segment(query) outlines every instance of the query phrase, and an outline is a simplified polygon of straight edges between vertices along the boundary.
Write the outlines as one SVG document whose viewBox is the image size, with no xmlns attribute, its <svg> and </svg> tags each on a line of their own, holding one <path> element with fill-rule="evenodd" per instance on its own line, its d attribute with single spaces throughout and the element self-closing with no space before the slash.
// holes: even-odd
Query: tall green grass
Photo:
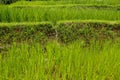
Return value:
<svg viewBox="0 0 120 80">
<path fill-rule="evenodd" d="M 1 46 L 4 45 L 0 43 L 0 80 L 120 80 L 120 76 L 119 78 L 120 72 L 120 48 L 119 37 L 118 39 L 118 43 L 117 41 L 113 42 L 112 41 L 102 42 L 98 42 L 92 41 L 88 43 L 84 41 L 81 39 L 78 41 L 66 44 L 61 43 L 61 44 L 56 41 L 51 41 L 47 43 L 46 42 L 41 44 L 36 42 L 31 42 L 25 43 L 24 41 L 20 43 L 12 43 L 8 46 Z M 7 42 L 3 39 L 11 39 L 17 36 L 19 40 L 23 38 L 27 38 L 26 35 L 35 38 L 34 34 L 35 32 L 38 38 L 43 40 L 44 39 L 40 37 L 43 36 L 45 35 L 36 33 L 37 31 L 34 31 L 35 26 L 33 25 L 39 24 L 37 22 L 46 21 L 52 22 L 56 23 L 57 21 L 70 20 L 82 20 L 87 22 L 87 21 L 92 20 L 105 21 L 109 21 L 107 22 L 111 24 L 113 23 L 109 22 L 110 21 L 115 21 L 115 23 L 119 22 L 120 18 L 120 13 L 119 9 L 106 9 L 90 8 L 84 7 L 86 8 L 76 7 L 25 7 L 23 8 L 18 6 L 14 7 L 10 6 L 0 6 L 0 22 L 10 22 L 10 23 L 11 24 L 0 24 L 1 28 L 1 35 L 5 36 L 6 37 L 1 37 L 0 41 L 4 40 L 4 42 Z M 93 4 L 98 5 L 96 4 L 103 5 L 118 5 L 120 4 L 120 0 L 66 0 L 68 1 L 62 0 L 57 1 L 55 0 L 48 0 L 44 1 L 38 0 L 31 0 L 34 2 L 30 2 L 23 0 L 19 0 L 22 2 L 18 2 L 11 5 L 18 5 L 55 5 L 76 4 Z M 73 30 L 72 31 L 72 27 L 69 27 L 70 23 L 65 23 L 68 28 L 65 27 L 61 25 L 60 31 L 65 34 L 65 35 L 62 36 L 66 39 L 66 35 L 69 36 L 68 38 L 71 38 L 71 36 L 75 37 L 75 35 L 71 32 L 78 32 Z M 12 22 L 23 22 L 22 24 L 24 27 L 24 24 L 28 25 L 24 31 L 22 32 L 25 34 L 20 34 L 22 29 L 19 29 L 21 27 L 20 23 L 14 24 L 11 23 Z M 82 31 L 88 36 L 92 36 L 86 34 L 89 33 L 89 27 L 87 27 Z M 39 28 L 36 28 L 38 31 L 39 29 L 40 28 L 40 32 L 45 31 L 39 26 L 41 25 L 38 25 Z M 100 26 L 103 31 L 105 33 L 104 24 Z M 18 30 L 17 28 L 10 28 L 14 25 L 18 25 Z M 116 32 L 119 32 L 119 28 L 116 27 Z M 58 25 L 54 24 L 53 24 L 55 26 L 55 30 Z M 47 28 L 49 26 L 43 27 L 45 28 L 49 31 Z M 29 29 L 30 25 L 34 26 Z M 7 35 L 12 32 L 13 34 Z M 36 23 L 31 23 L 29 22 L 36 22 Z M 9 25 L 9 28 L 7 28 L 6 25 L 8 26 Z M 13 31 L 16 30 L 17 32 Z M 58 37 L 57 35 L 54 36 Z M 105 36 L 105 34 L 102 35 Z M 38 35 L 40 36 L 39 38 Z"/>
<path fill-rule="evenodd" d="M 103 4 L 101 5 L 106 4 L 113 5 L 120 4 L 120 0 L 66 0 L 68 1 L 64 0 L 34 0 L 30 1 L 22 0 L 18 0 L 21 2 L 12 3 L 15 5 L 53 5 L 66 4 L 74 4 L 72 3 L 81 4 Z"/>
<path fill-rule="evenodd" d="M 8 50 L 7 52 L 2 52 L 4 53 L 0 54 L 0 79 L 3 80 L 8 80 L 6 79 L 13 80 L 120 80 L 120 55 L 120 44 L 116 42 L 114 42 L 108 41 L 104 43 L 96 42 L 91 42 L 92 44 L 88 47 L 84 47 L 84 41 L 77 41 L 70 44 L 64 45 L 66 44 L 59 44 L 58 42 L 54 41 L 53 42 L 49 42 L 45 45 L 44 46 L 38 43 L 34 43 L 33 45 L 32 43 L 26 44 L 28 43 L 18 44 L 14 43 Z"/>
<path fill-rule="evenodd" d="M 55 7 L 54 8 L 50 7 L 52 8 L 47 7 L 49 8 L 44 7 L 40 8 L 39 7 L 31 8 L 28 7 L 24 8 L 19 8 L 5 7 L 1 7 L 0 10 L 0 22 L 27 22 L 27 21 L 31 22 L 35 21 L 34 22 L 38 21 L 36 22 L 45 21 L 51 21 L 53 22 L 61 20 L 79 20 L 77 19 L 84 20 L 94 19 L 97 20 L 120 20 L 120 12 L 119 10 L 103 9 L 96 9 L 92 8 L 94 9 L 84 8 L 80 8 L 72 7 L 74 8 L 69 7 L 65 8 L 59 8 Z"/>
</svg>

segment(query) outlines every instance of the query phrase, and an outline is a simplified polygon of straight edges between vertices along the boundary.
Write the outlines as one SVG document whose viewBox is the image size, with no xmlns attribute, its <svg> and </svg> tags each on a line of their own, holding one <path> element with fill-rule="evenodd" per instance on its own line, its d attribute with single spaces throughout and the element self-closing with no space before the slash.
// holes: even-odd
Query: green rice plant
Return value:
<svg viewBox="0 0 120 80">
<path fill-rule="evenodd" d="M 8 7 L 17 8 L 27 8 L 25 7 L 30 8 L 30 7 L 33 8 L 37 7 L 35 8 L 40 7 L 38 8 L 43 7 L 50 7 L 48 8 L 52 7 L 55 8 L 53 7 L 62 8 L 68 8 L 66 7 L 70 8 L 74 8 L 72 7 L 79 8 L 91 8 L 104 9 L 108 9 L 115 10 L 113 9 L 118 10 L 120 9 L 120 5 L 119 4 L 117 5 L 110 5 L 106 4 L 108 5 L 102 4 L 59 4 L 57 5 L 8 5 Z"/>
<path fill-rule="evenodd" d="M 113 5 L 120 4 L 120 1 L 118 0 L 66 0 L 68 1 L 64 0 L 33 0 L 31 1 L 19 0 L 20 1 L 12 4 L 13 5 L 53 5 L 66 4 L 103 4 L 101 5 L 106 4 Z"/>
<path fill-rule="evenodd" d="M 99 42 L 91 41 L 91 45 L 88 47 L 84 47 L 84 42 L 82 41 L 76 41 L 72 43 L 65 45 L 67 44 L 61 44 L 55 41 L 51 41 L 53 42 L 49 42 L 45 45 L 44 46 L 38 43 L 28 43 L 30 44 L 24 43 L 21 44 L 13 43 L 11 46 L 6 53 L 5 51 L 4 54 L 0 54 L 0 79 L 4 80 L 7 79 L 11 80 L 15 79 L 16 80 L 20 79 L 25 80 L 31 80 L 35 79 L 36 80 L 62 80 L 60 79 L 69 80 L 94 80 L 118 80 L 120 79 L 119 75 L 120 75 L 120 50 L 120 44 L 116 42 L 109 41 L 101 43 L 102 42 Z"/>
<path fill-rule="evenodd" d="M 46 8 L 47 7 L 38 8 L 40 7 L 36 8 L 37 7 L 33 8 L 18 8 L 2 7 L 4 8 L 0 8 L 0 21 L 3 22 L 36 22 L 47 21 L 56 22 L 62 20 L 79 20 L 77 19 L 82 20 L 109 20 L 116 21 L 118 20 L 119 22 L 120 18 L 120 11 L 118 10 L 102 9 L 99 10 L 99 9 L 80 8 L 72 7 L 74 8 L 67 7 L 69 8 L 59 8 L 61 7 L 57 8 L 58 7 L 51 8 L 53 7 L 49 8 L 50 7 Z"/>
</svg>

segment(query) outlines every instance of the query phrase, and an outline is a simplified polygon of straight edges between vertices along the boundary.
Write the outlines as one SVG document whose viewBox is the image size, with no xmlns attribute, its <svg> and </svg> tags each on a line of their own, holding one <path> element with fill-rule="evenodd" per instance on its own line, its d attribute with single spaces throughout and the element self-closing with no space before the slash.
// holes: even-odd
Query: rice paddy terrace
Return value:
<svg viewBox="0 0 120 80">
<path fill-rule="evenodd" d="M 3 4 L 3 2 L 0 3 L 0 80 L 58 80 L 120 80 L 120 49 L 120 0 L 66 0 L 68 1 L 62 0 L 57 1 L 53 0 L 44 1 L 40 0 L 33 0 L 29 1 L 21 0 L 17 0 L 19 1 L 9 4 Z"/>
</svg>

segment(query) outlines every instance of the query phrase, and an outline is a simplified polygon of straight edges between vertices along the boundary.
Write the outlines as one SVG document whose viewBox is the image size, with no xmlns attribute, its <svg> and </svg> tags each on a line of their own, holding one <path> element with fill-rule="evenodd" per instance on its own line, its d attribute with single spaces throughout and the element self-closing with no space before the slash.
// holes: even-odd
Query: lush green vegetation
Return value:
<svg viewBox="0 0 120 80">
<path fill-rule="evenodd" d="M 20 2 L 14 3 L 18 5 L 24 4 L 31 5 L 42 5 L 40 4 L 44 5 L 55 4 L 53 5 L 64 4 L 74 4 L 72 3 L 81 4 L 106 4 L 113 5 L 120 4 L 120 1 L 118 0 L 66 0 L 68 1 L 64 0 L 30 0 L 32 1 L 34 2 L 28 2 L 29 0 L 15 0 L 18 1 L 22 1 Z"/>
<path fill-rule="evenodd" d="M 120 4 L 120 1 L 118 0 L 66 0 L 68 1 L 62 0 L 0 0 L 0 4 L 9 4 L 14 3 L 14 5 L 54 5 L 67 4 L 97 4 L 104 5 L 102 4 L 107 5 L 115 5 Z M 17 2 L 18 1 L 20 2 Z M 15 3 L 16 2 L 18 3 Z"/>
<path fill-rule="evenodd" d="M 120 37 L 120 22 L 111 21 L 100 21 L 94 20 L 86 21 L 82 20 L 84 21 L 62 21 L 55 24 L 47 22 L 39 23 L 40 22 L 32 23 L 29 22 L 25 23 L 2 23 L 0 26 L 0 37 L 1 43 L 11 43 L 15 41 L 16 42 L 21 42 L 26 41 L 28 42 L 32 40 L 32 41 L 46 43 L 44 42 L 49 41 L 46 39 L 56 39 L 61 42 L 68 43 L 68 42 L 72 42 L 79 39 L 81 42 L 81 40 L 85 40 L 88 44 L 91 39 L 99 40 L 112 39 L 114 39 L 113 40 L 119 37 Z"/>
<path fill-rule="evenodd" d="M 120 79 L 119 74 L 120 76 L 120 54 L 120 50 L 119 48 L 120 44 L 115 42 L 112 42 L 108 41 L 103 44 L 100 44 L 100 42 L 91 42 L 92 44 L 88 47 L 84 47 L 84 42 L 77 41 L 73 43 L 66 45 L 57 43 L 56 41 L 52 41 L 54 42 L 50 42 L 45 45 L 44 46 L 38 43 L 33 43 L 25 44 L 27 43 L 19 44 L 14 43 L 8 51 L 3 54 L 0 54 L 0 73 L 1 71 L 0 78 L 3 80 L 9 79 L 11 80 L 15 79 L 16 80 L 20 79 L 21 80 L 34 80 L 32 79 L 38 80 L 42 79 L 43 80 L 75 80 L 73 79 L 79 80 L 77 79 L 84 80 L 118 80 Z"/>
<path fill-rule="evenodd" d="M 118 10 L 102 9 L 97 9 L 91 8 L 93 9 L 85 8 L 80 8 L 72 7 L 74 8 L 68 7 L 64 8 L 58 7 L 60 8 L 54 7 L 55 8 L 51 7 L 52 8 L 48 7 L 40 7 L 42 8 L 37 7 L 29 8 L 30 7 L 24 8 L 17 8 L 5 7 L 1 7 L 0 10 L 0 22 L 24 22 L 28 21 L 31 22 L 31 21 L 33 22 L 38 21 L 36 22 L 43 21 L 51 21 L 53 22 L 61 20 L 79 20 L 77 19 L 84 20 L 92 19 L 99 20 L 120 20 L 120 11 Z"/>
<path fill-rule="evenodd" d="M 120 49 L 120 0 L 0 0 L 0 80 L 120 80 Z"/>
</svg>

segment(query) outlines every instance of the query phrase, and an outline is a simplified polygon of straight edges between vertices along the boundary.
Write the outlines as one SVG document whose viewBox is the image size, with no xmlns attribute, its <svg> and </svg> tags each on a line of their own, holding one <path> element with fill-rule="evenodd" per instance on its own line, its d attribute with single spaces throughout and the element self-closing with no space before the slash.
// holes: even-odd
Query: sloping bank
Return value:
<svg viewBox="0 0 120 80">
<path fill-rule="evenodd" d="M 20 42 L 25 41 L 30 42 L 28 41 L 42 42 L 46 42 L 47 40 L 51 40 L 56 39 L 61 42 L 65 42 L 65 43 L 74 41 L 75 40 L 81 40 L 90 41 L 92 39 L 98 40 L 113 39 L 120 38 L 120 22 L 118 21 L 103 21 L 89 20 L 85 20 L 83 21 L 63 21 L 59 22 L 56 24 L 55 25 L 49 22 L 41 22 L 29 23 L 31 22 L 23 23 L 0 23 L 0 44 L 4 43 Z"/>
</svg>

